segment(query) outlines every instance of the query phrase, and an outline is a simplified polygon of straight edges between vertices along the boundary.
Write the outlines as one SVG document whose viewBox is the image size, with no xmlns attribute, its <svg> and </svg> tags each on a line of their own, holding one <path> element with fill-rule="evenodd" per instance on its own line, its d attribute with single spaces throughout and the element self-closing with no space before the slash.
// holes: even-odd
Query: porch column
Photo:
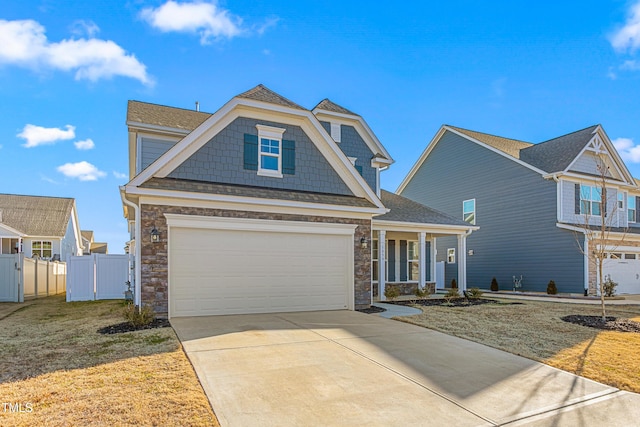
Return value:
<svg viewBox="0 0 640 427">
<path fill-rule="evenodd" d="M 434 282 L 436 282 L 436 270 L 437 256 L 436 243 L 436 239 L 437 238 L 433 237 L 430 240 L 430 280 Z M 437 285 L 435 287 L 437 290 Z"/>
<path fill-rule="evenodd" d="M 458 241 L 458 287 L 460 292 L 461 292 L 467 289 L 466 276 L 466 256 L 467 258 L 466 249 L 466 242 L 467 234 L 457 235 Z"/>
<path fill-rule="evenodd" d="M 426 284 L 426 277 L 425 279 L 426 273 L 426 232 L 419 232 L 419 276 L 419 285 L 420 289 L 424 289 Z"/>
<path fill-rule="evenodd" d="M 386 230 L 379 230 L 378 233 L 378 269 L 379 267 L 378 276 L 378 294 L 380 302 L 386 300 L 384 293 L 386 284 L 386 267 L 385 263 L 386 253 Z"/>
</svg>

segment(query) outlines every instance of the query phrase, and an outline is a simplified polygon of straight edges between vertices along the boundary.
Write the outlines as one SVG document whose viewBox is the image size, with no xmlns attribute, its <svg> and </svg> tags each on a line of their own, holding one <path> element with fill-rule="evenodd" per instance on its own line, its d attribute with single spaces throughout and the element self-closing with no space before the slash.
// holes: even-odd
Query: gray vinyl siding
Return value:
<svg viewBox="0 0 640 427">
<path fill-rule="evenodd" d="M 169 177 L 199 181 L 282 189 L 332 194 L 352 195 L 351 191 L 301 128 L 296 126 L 246 118 L 237 118 L 223 130 L 206 143 L 201 148 L 169 175 Z M 295 140 L 295 174 L 278 178 L 258 175 L 256 171 L 244 169 L 244 134 L 258 135 L 256 124 L 278 127 L 286 129 L 283 135 L 283 140 Z"/>
<path fill-rule="evenodd" d="M 374 155 L 369 148 L 363 139 L 353 126 L 345 125 L 341 125 L 341 142 L 336 144 L 347 157 L 353 157 L 357 158 L 355 165 L 362 167 L 362 176 L 370 187 L 376 192 L 376 172 L 375 168 L 371 167 L 371 160 Z M 331 132 L 331 126 L 329 122 L 320 122 L 329 135 Z"/>
<path fill-rule="evenodd" d="M 585 173 L 590 175 L 594 175 L 598 174 L 598 166 L 597 159 L 592 153 L 585 152 L 574 162 L 570 169 L 570 171 Z"/>
<path fill-rule="evenodd" d="M 142 137 L 140 139 L 140 154 L 141 168 L 138 173 L 147 168 L 152 163 L 177 143 L 177 141 L 171 141 Z"/>
<path fill-rule="evenodd" d="M 591 225 L 600 225 L 600 216 L 586 216 L 580 213 L 576 214 L 576 200 L 579 200 L 579 193 L 576 195 L 576 182 L 561 180 L 561 195 L 562 213 L 560 219 L 561 222 L 576 224 L 584 224 L 586 217 Z M 606 211 L 608 216 L 605 221 L 607 226 L 616 227 L 626 227 L 626 209 L 618 210 L 617 205 L 617 190 L 614 188 L 607 188 L 606 197 Z M 595 183 L 584 183 L 587 185 L 597 186 Z"/>
<path fill-rule="evenodd" d="M 494 275 L 502 288 L 512 288 L 512 277 L 523 275 L 523 290 L 544 291 L 549 280 L 555 280 L 560 292 L 583 292 L 584 280 L 583 256 L 579 248 L 577 238 L 573 232 L 560 229 L 556 226 L 556 183 L 552 180 L 545 180 L 537 173 L 505 157 L 447 131 L 403 191 L 402 195 L 462 219 L 462 201 L 476 198 L 476 225 L 481 227 L 467 238 L 467 249 L 475 251 L 473 256 L 467 256 L 467 287 L 488 288 Z M 437 241 L 438 261 L 446 261 L 446 248 L 456 247 L 455 238 L 438 237 Z M 445 270 L 447 287 L 457 266 L 447 264 Z M 456 252 L 456 260 L 465 255 Z"/>
</svg>

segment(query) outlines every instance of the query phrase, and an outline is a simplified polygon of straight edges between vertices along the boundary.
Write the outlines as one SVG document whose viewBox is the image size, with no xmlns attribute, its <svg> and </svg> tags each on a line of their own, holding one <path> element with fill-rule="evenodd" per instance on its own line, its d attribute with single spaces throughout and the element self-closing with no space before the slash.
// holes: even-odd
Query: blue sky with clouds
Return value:
<svg viewBox="0 0 640 427">
<path fill-rule="evenodd" d="M 92 2 L 73 0 L 7 0 L 0 9 L 0 192 L 76 197 L 82 229 L 94 229 L 97 240 L 107 241 L 111 252 L 120 253 L 128 237 L 117 186 L 127 183 L 127 154 L 126 103 L 131 99 L 191 109 L 199 100 L 202 111 L 213 112 L 235 95 L 261 83 L 299 104 L 311 108 L 326 97 L 363 116 L 397 162 L 383 174 L 383 187 L 394 190 L 443 123 L 530 142 L 541 142 L 600 122 L 619 149 L 633 175 L 640 178 L 640 1 L 523 2 L 482 2 L 472 1 L 376 3 L 361 1 L 294 2 L 137 0 Z"/>
</svg>

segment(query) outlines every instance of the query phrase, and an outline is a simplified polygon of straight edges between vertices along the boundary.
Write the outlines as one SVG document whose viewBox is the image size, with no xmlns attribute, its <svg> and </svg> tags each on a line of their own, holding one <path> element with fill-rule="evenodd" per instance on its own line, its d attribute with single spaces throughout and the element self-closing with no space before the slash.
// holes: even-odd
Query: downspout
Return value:
<svg viewBox="0 0 640 427">
<path fill-rule="evenodd" d="M 141 224 L 140 211 L 138 206 L 125 198 L 125 187 L 120 185 L 120 193 L 123 204 L 132 207 L 134 210 L 134 233 L 135 247 L 134 260 L 135 272 L 134 295 L 134 304 L 140 307 L 141 305 L 141 270 L 140 266 L 141 256 L 141 234 L 140 230 Z"/>
</svg>

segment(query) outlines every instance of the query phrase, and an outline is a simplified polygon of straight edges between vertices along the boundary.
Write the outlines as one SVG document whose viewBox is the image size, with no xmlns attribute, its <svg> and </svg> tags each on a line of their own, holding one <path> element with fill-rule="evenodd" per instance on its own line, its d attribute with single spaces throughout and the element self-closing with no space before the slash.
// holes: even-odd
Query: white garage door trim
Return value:
<svg viewBox="0 0 640 427">
<path fill-rule="evenodd" d="M 282 233 L 293 233 L 327 235 L 350 237 L 352 242 L 357 224 L 317 223 L 294 221 L 284 221 L 257 219 L 216 217 L 175 214 L 165 214 L 167 221 L 170 236 L 173 229 L 187 228 L 198 229 L 265 232 Z M 346 292 L 348 309 L 354 310 L 354 256 L 353 249 L 346 251 L 345 258 L 347 271 Z M 168 254 L 168 277 L 171 278 L 171 239 L 170 237 Z M 171 301 L 171 284 L 168 285 L 168 292 L 169 316 L 172 312 Z"/>
<path fill-rule="evenodd" d="M 610 276 L 614 282 L 618 283 L 616 290 L 616 294 L 640 294 L 640 247 L 626 246 L 611 247 L 607 246 L 606 249 L 609 254 L 621 254 L 623 258 L 619 259 L 608 258 L 604 260 L 603 267 L 603 273 L 604 277 Z M 625 254 L 632 254 L 636 257 L 633 259 L 626 259 Z"/>
</svg>

